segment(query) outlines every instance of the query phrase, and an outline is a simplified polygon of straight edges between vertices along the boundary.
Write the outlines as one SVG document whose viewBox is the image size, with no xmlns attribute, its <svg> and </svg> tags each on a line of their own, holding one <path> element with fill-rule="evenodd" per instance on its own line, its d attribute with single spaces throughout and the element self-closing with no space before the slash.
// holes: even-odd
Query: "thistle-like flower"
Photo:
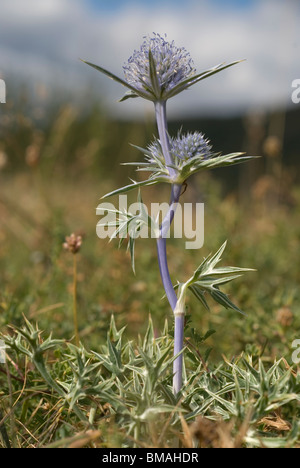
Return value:
<svg viewBox="0 0 300 468">
<path fill-rule="evenodd" d="M 202 170 L 239 163 L 249 159 L 241 153 L 235 153 L 224 155 L 213 153 L 208 140 L 199 132 L 183 134 L 179 133 L 174 139 L 168 132 L 166 109 L 167 100 L 202 80 L 238 63 L 238 61 L 227 64 L 220 64 L 197 75 L 190 55 L 185 48 L 177 48 L 173 42 L 168 42 L 166 37 L 154 33 L 152 37 L 146 36 L 139 50 L 136 50 L 123 67 L 125 79 L 120 78 L 103 68 L 88 62 L 86 63 L 115 81 L 129 89 L 121 101 L 131 98 L 141 97 L 154 103 L 158 137 L 147 149 L 135 147 L 145 155 L 145 160 L 140 163 L 132 162 L 126 164 L 137 166 L 137 170 L 151 173 L 147 179 L 137 182 L 131 179 L 131 184 L 108 193 L 103 198 L 124 193 L 137 188 L 163 183 L 171 184 L 171 197 L 168 211 L 162 222 L 156 223 L 155 232 L 157 239 L 157 252 L 160 273 L 165 292 L 175 316 L 174 335 L 173 391 L 176 396 L 182 386 L 184 336 L 185 295 L 189 288 L 204 306 L 208 308 L 205 296 L 208 292 L 214 300 L 225 307 L 239 310 L 218 287 L 236 278 L 243 269 L 230 267 L 224 268 L 214 268 L 220 260 L 225 247 L 225 243 L 214 256 L 203 262 L 187 282 L 178 284 L 179 292 L 177 297 L 169 272 L 166 247 L 166 233 L 169 232 L 182 191 L 182 186 L 189 177 Z M 120 218 L 113 224 L 117 227 L 114 236 L 121 232 L 128 233 L 132 225 L 132 234 L 138 233 L 143 225 L 149 222 L 149 214 L 140 212 L 137 216 L 120 212 Z M 134 258 L 134 237 L 130 237 L 131 241 L 129 245 L 132 259 Z"/>
<path fill-rule="evenodd" d="M 175 162 L 179 159 L 185 161 L 195 158 L 200 158 L 205 160 L 212 156 L 211 147 L 208 140 L 204 136 L 202 133 L 198 132 L 183 134 L 179 131 L 177 137 L 173 137 L 169 138 L 170 148 L 170 152 Z M 159 140 L 157 140 L 149 146 L 149 150 L 152 154 L 159 158 L 163 158 L 161 147 Z"/>
<path fill-rule="evenodd" d="M 135 51 L 123 68 L 124 70 L 126 82 L 133 86 L 137 90 L 149 94 L 149 98 L 152 100 L 154 95 L 156 99 L 165 99 L 170 91 L 185 80 L 194 76 L 196 71 L 189 53 L 183 48 L 179 48 L 175 46 L 174 41 L 168 42 L 166 38 L 154 33 L 153 37 L 145 37 L 140 49 Z"/>
<path fill-rule="evenodd" d="M 220 64 L 197 75 L 192 59 L 184 47 L 179 48 L 175 46 L 174 41 L 168 42 L 165 36 L 154 33 L 152 37 L 144 37 L 144 41 L 139 50 L 135 50 L 133 54 L 124 66 L 125 80 L 115 75 L 109 71 L 92 63 L 86 61 L 82 61 L 110 78 L 128 88 L 129 90 L 121 100 L 123 101 L 129 98 L 141 97 L 154 102 L 164 102 L 196 83 L 206 78 L 239 62 L 237 61 L 227 64 Z"/>
<path fill-rule="evenodd" d="M 190 177 L 198 172 L 210 169 L 238 164 L 253 158 L 245 156 L 244 153 L 232 153 L 224 155 L 212 152 L 212 147 L 202 133 L 198 132 L 183 134 L 180 131 L 176 137 L 169 137 L 169 150 L 173 160 L 170 164 L 165 161 L 160 139 L 155 139 L 146 149 L 133 145 L 137 149 L 143 153 L 145 158 L 144 162 L 137 162 L 123 163 L 123 165 L 131 166 L 135 166 L 137 171 L 149 172 L 150 176 L 145 180 L 137 182 L 131 179 L 131 184 L 113 191 L 101 198 L 107 198 L 113 195 L 119 195 L 141 187 L 154 185 L 159 183 L 176 184 L 183 184 Z M 170 175 L 170 168 L 175 172 Z"/>
</svg>

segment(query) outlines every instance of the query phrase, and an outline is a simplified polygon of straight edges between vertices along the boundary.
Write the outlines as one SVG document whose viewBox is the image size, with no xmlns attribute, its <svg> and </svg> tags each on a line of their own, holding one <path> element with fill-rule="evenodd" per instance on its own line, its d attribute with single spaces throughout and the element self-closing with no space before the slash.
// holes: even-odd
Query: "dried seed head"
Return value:
<svg viewBox="0 0 300 468">
<path fill-rule="evenodd" d="M 277 315 L 276 319 L 278 323 L 284 327 L 288 327 L 292 325 L 294 317 L 292 310 L 288 306 L 284 306 L 277 311 Z"/>
<path fill-rule="evenodd" d="M 74 254 L 75 254 L 79 251 L 82 244 L 82 236 L 72 233 L 71 235 L 66 237 L 63 246 L 64 249 L 69 251 Z"/>
</svg>

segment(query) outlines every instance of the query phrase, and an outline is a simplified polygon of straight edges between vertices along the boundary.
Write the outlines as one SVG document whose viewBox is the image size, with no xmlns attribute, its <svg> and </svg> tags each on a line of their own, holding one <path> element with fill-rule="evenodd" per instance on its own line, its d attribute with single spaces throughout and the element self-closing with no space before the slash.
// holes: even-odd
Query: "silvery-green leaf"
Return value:
<svg viewBox="0 0 300 468">
<path fill-rule="evenodd" d="M 193 280 L 197 279 L 200 275 L 206 274 L 214 269 L 214 267 L 221 259 L 221 257 L 226 247 L 227 243 L 227 241 L 225 241 L 218 251 L 211 257 L 209 257 L 202 262 L 195 272 L 193 276 Z"/>
<path fill-rule="evenodd" d="M 245 313 L 231 301 L 230 300 L 227 295 L 219 290 L 215 289 L 213 289 L 209 291 L 209 293 L 212 297 L 214 300 L 227 309 L 232 309 L 237 311 L 243 315 L 245 315 Z"/>
<path fill-rule="evenodd" d="M 200 302 L 201 302 L 207 311 L 211 311 L 210 310 L 209 306 L 205 298 L 204 292 L 195 284 L 189 286 L 189 288 Z"/>
<path fill-rule="evenodd" d="M 119 102 L 123 102 L 131 98 L 136 98 L 141 97 L 138 94 L 130 90 L 131 91 L 126 92 L 123 97 L 119 100 Z"/>
<path fill-rule="evenodd" d="M 168 93 L 168 98 L 172 97 L 200 81 L 213 75 L 232 66 L 242 62 L 244 60 L 239 60 L 241 61 L 235 61 L 229 64 L 220 64 L 199 74 L 192 76 L 185 80 L 181 82 L 171 90 Z"/>
<path fill-rule="evenodd" d="M 84 60 L 80 60 L 84 63 L 88 65 L 107 76 L 113 80 L 126 87 L 131 90 L 132 93 L 140 96 L 146 99 L 149 99 L 149 96 L 145 93 L 139 90 L 137 90 L 132 86 L 124 80 L 115 75 L 107 70 L 90 62 Z"/>
<path fill-rule="evenodd" d="M 134 183 L 121 188 L 115 190 L 103 196 L 102 199 L 104 199 L 114 195 L 116 195 L 129 192 L 130 191 L 137 188 L 149 185 L 154 185 L 160 182 L 160 180 L 153 179 L 155 180 L 148 180 L 140 182 L 135 182 L 134 180 Z"/>
<path fill-rule="evenodd" d="M 195 282 L 199 287 L 206 289 L 210 289 L 217 285 L 223 285 L 236 279 L 242 276 L 240 275 L 231 275 L 233 276 L 229 276 L 218 278 L 213 278 L 212 276 L 206 277 L 201 278 L 200 280 Z"/>
</svg>

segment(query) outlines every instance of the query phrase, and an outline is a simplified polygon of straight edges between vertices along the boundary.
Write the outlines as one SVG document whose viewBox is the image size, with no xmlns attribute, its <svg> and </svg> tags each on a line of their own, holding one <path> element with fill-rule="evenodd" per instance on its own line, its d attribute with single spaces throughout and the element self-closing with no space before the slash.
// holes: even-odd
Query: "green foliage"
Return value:
<svg viewBox="0 0 300 468">
<path fill-rule="evenodd" d="M 87 207 L 96 206 L 102 193 L 112 190 L 116 183 L 125 184 L 125 175 L 118 171 L 118 163 L 133 157 L 128 140 L 144 146 L 153 132 L 151 124 L 145 132 L 144 123 L 108 122 L 104 114 L 95 108 L 85 115 L 72 119 L 73 111 L 64 106 L 43 128 L 23 118 L 23 112 L 11 109 L 6 126 L 2 126 L 2 150 L 7 154 L 9 163 L 0 173 L 1 183 L 0 206 L 1 221 L 0 278 L 0 330 L 9 339 L 19 341 L 24 350 L 8 349 L 9 381 L 6 366 L 0 364 L 0 421 L 4 421 L 11 445 L 26 447 L 45 446 L 70 446 L 75 443 L 87 446 L 133 446 L 134 442 L 120 424 L 122 416 L 100 397 L 88 393 L 87 389 L 110 380 L 114 386 L 100 390 L 123 401 L 130 414 L 129 396 L 120 397 L 119 382 L 104 365 L 114 365 L 107 345 L 99 346 L 105 342 L 110 315 L 114 312 L 117 325 L 128 324 L 122 338 L 121 369 L 126 368 L 126 379 L 131 379 L 125 350 L 131 347 L 140 362 L 136 367 L 143 371 L 147 368 L 139 349 L 143 351 L 143 339 L 136 347 L 137 335 L 146 333 L 148 312 L 152 313 L 155 338 L 169 316 L 168 305 L 159 282 L 155 247 L 145 239 L 143 250 L 137 242 L 139 281 L 130 272 L 130 258 L 107 242 L 95 237 L 96 213 Z M 246 317 L 228 312 L 211 300 L 209 314 L 192 294 L 187 297 L 186 305 L 192 316 L 186 335 L 185 364 L 185 382 L 190 384 L 174 414 L 167 411 L 153 420 L 142 421 L 136 435 L 138 440 L 148 445 L 178 444 L 178 437 L 183 434 L 180 413 L 190 426 L 200 413 L 219 424 L 218 416 L 230 423 L 233 438 L 252 422 L 242 443 L 247 446 L 274 446 L 297 447 L 299 443 L 299 377 L 295 366 L 291 369 L 292 341 L 299 338 L 300 321 L 299 310 L 299 213 L 300 199 L 299 186 L 291 184 L 297 168 L 280 170 L 280 180 L 272 170 L 280 160 L 270 159 L 264 173 L 258 165 L 260 178 L 248 185 L 240 177 L 241 171 L 224 170 L 221 184 L 206 171 L 195 181 L 191 178 L 183 200 L 190 202 L 200 195 L 205 203 L 205 245 L 200 252 L 188 251 L 183 254 L 181 240 L 173 239 L 169 241 L 170 271 L 177 272 L 173 280 L 192 277 L 196 266 L 227 238 L 231 240 L 225 263 L 257 267 L 257 273 L 247 275 L 247 280 L 231 282 L 230 293 L 240 308 L 248 313 Z M 78 256 L 78 304 L 81 347 L 76 349 L 69 341 L 73 333 L 69 290 L 73 266 L 61 247 L 65 236 L 75 230 L 85 232 L 82 251 Z M 236 137 L 243 138 L 243 134 L 230 119 L 222 130 L 215 131 L 215 122 L 209 124 L 207 132 L 221 148 L 226 139 L 228 152 L 237 144 Z M 172 406 L 169 371 L 160 377 L 151 403 Z M 275 365 L 272 379 L 264 384 L 261 377 L 252 377 L 247 362 L 255 372 L 261 373 L 259 361 L 267 373 Z M 173 337 L 165 329 L 160 339 L 161 357 Z M 143 192 L 145 203 L 159 196 L 154 185 Z M 25 157 L 32 147 L 40 153 L 34 168 Z M 44 343 L 41 354 L 37 354 L 23 333 L 38 335 L 33 341 L 35 347 Z M 114 347 L 120 338 L 118 328 L 110 331 L 110 341 Z M 240 414 L 227 404 L 242 400 Z M 24 313 L 29 319 L 33 331 L 24 329 Z M 1 425 L 1 444 L 7 443 L 3 424 Z M 143 376 L 135 378 L 136 388 L 140 389 Z M 238 201 L 234 189 L 239 183 L 240 196 Z M 7 328 L 9 324 L 19 329 L 16 334 Z M 47 342 L 50 329 L 56 339 Z M 165 362 L 173 357 L 170 351 Z M 95 353 L 102 356 L 102 364 Z M 151 343 L 152 333 L 147 331 Z M 205 389 L 215 395 L 214 399 Z"/>
<path fill-rule="evenodd" d="M 78 348 L 70 343 L 47 336 L 25 319 L 25 325 L 2 337 L 5 341 L 9 358 L 8 371 L 10 375 L 11 389 L 5 374 L 0 377 L 2 390 L 1 405 L 8 434 L 18 447 L 66 446 L 80 433 L 98 432 L 98 438 L 93 446 L 102 447 L 112 446 L 108 428 L 113 424 L 115 446 L 125 447 L 140 446 L 176 446 L 182 427 L 182 416 L 189 426 L 200 416 L 216 421 L 223 420 L 233 422 L 231 437 L 235 437 L 241 424 L 247 422 L 241 445 L 245 447 L 288 447 L 299 443 L 300 430 L 299 421 L 300 380 L 282 359 L 266 366 L 260 358 L 254 363 L 252 357 L 246 353 L 233 360 L 209 369 L 199 350 L 214 331 L 209 331 L 202 338 L 193 331 L 186 343 L 185 377 L 182 392 L 175 397 L 172 391 L 172 351 L 173 341 L 166 324 L 162 333 L 158 337 L 150 317 L 144 337 L 137 344 L 124 338 L 124 328 L 119 330 L 112 316 L 106 342 L 96 351 L 88 350 L 82 345 Z M 267 418 L 279 414 L 291 430 L 278 431 L 267 427 Z M 15 434 L 6 421 L 13 413 Z M 190 432 L 190 444 L 198 445 L 197 438 Z M 25 367 L 26 374 L 20 377 L 20 370 Z M 65 441 L 61 434 L 68 435 L 69 440 Z"/>
<path fill-rule="evenodd" d="M 145 149 L 134 146 L 144 153 L 147 162 L 137 162 L 123 163 L 123 165 L 130 166 L 137 166 L 137 171 L 141 171 L 150 172 L 150 176 L 146 180 L 137 182 L 133 180 L 131 184 L 112 191 L 102 197 L 105 198 L 115 195 L 123 194 L 135 189 L 148 186 L 152 186 L 160 183 L 175 184 L 173 183 L 183 184 L 193 175 L 199 172 L 215 168 L 239 164 L 255 158 L 252 156 L 244 156 L 243 153 L 235 153 L 224 155 L 215 154 L 206 160 L 201 154 L 187 160 L 183 160 L 178 157 L 175 157 L 175 163 L 171 165 L 165 164 L 167 162 Z M 170 176 L 169 171 L 172 167 L 176 172 L 176 177 Z"/>
<path fill-rule="evenodd" d="M 246 272 L 255 270 L 244 268 L 226 266 L 226 267 L 215 267 L 220 261 L 227 243 L 226 241 L 217 252 L 217 253 L 207 258 L 202 262 L 193 275 L 187 282 L 176 285 L 179 290 L 178 296 L 178 300 L 175 313 L 184 313 L 185 307 L 186 293 L 187 289 L 190 289 L 206 310 L 210 310 L 204 295 L 209 294 L 213 300 L 220 304 L 227 309 L 232 309 L 237 311 L 243 313 L 229 298 L 226 294 L 219 289 L 220 286 L 228 283 L 235 279 L 240 277 L 241 275 L 236 273 Z"/>
</svg>

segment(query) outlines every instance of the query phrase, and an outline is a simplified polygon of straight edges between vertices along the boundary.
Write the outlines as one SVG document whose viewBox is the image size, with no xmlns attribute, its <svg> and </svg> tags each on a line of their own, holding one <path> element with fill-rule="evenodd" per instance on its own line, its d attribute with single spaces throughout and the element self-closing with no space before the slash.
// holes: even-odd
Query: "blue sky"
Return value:
<svg viewBox="0 0 300 468">
<path fill-rule="evenodd" d="M 103 11 L 107 10 L 110 11 L 115 11 L 118 9 L 126 8 L 127 4 L 136 4 L 143 5 L 147 7 L 152 8 L 157 5 L 168 4 L 171 6 L 178 5 L 182 4 L 182 0 L 86 0 L 95 11 Z"/>
<path fill-rule="evenodd" d="M 117 9 L 124 8 L 129 4 L 136 4 L 143 5 L 148 8 L 152 8 L 156 6 L 165 6 L 167 5 L 174 8 L 184 8 L 187 4 L 191 4 L 195 3 L 195 0 L 128 0 L 87 0 L 87 3 L 92 7 L 94 11 L 116 11 Z M 255 4 L 257 0 L 211 0 L 211 2 L 217 6 L 222 9 L 226 8 L 241 9 L 249 8 Z"/>
<path fill-rule="evenodd" d="M 84 96 L 92 91 L 107 105 L 107 111 L 125 118 L 129 115 L 144 115 L 148 108 L 141 100 L 119 104 L 118 101 L 125 89 L 81 63 L 79 57 L 103 66 L 122 77 L 122 66 L 135 49 L 139 47 L 144 36 L 153 32 L 164 33 L 179 46 L 183 46 L 190 52 L 198 72 L 224 62 L 246 59 L 243 63 L 200 83 L 189 91 L 175 98 L 170 105 L 170 115 L 216 115 L 265 110 L 278 106 L 291 104 L 291 82 L 300 77 L 299 61 L 300 55 L 300 0 L 185 0 L 25 0 L 8 0 L 1 4 L 0 27 L 0 78 L 12 77 L 19 82 L 29 83 L 34 87 L 44 84 L 52 95 L 55 89 L 69 92 L 73 91 L 75 96 Z M 10 83 L 6 83 L 9 95 Z"/>
</svg>

